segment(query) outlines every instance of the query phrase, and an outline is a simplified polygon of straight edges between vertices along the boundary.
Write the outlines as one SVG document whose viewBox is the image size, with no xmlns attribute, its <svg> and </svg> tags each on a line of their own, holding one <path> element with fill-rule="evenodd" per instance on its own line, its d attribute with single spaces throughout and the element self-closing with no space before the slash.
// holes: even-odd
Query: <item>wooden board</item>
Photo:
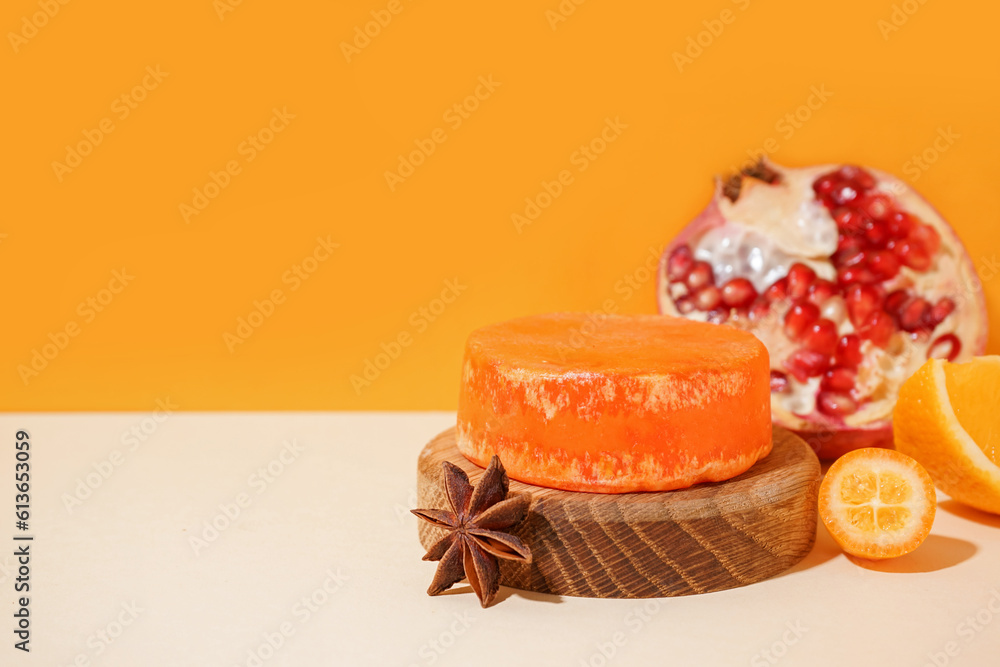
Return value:
<svg viewBox="0 0 1000 667">
<path fill-rule="evenodd" d="M 501 583 L 514 588 L 560 595 L 608 598 L 639 598 L 673 596 L 718 591 L 757 582 L 786 570 L 807 555 L 815 541 L 820 464 L 811 449 L 799 437 L 775 426 L 773 452 L 742 475 L 725 482 L 699 485 L 688 489 L 658 493 L 596 494 L 564 491 L 533 486 L 511 480 L 511 493 L 529 493 L 533 497 L 527 519 L 513 532 L 530 546 L 533 556 L 531 565 L 501 560 Z M 447 460 L 464 469 L 475 485 L 484 470 L 458 453 L 454 428 L 439 435 L 423 449 L 418 461 L 418 508 L 448 508 L 441 476 L 441 462 Z M 420 521 L 418 534 L 425 549 L 443 534 L 443 530 Z"/>
</svg>

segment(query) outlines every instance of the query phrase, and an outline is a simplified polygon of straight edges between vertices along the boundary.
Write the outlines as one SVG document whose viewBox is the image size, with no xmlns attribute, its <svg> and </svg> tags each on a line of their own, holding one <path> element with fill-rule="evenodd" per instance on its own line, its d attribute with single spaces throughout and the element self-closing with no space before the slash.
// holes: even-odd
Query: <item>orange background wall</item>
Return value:
<svg viewBox="0 0 1000 667">
<path fill-rule="evenodd" d="M 454 408 L 464 338 L 476 326 L 534 311 L 595 309 L 611 298 L 626 312 L 655 311 L 653 280 L 642 282 L 644 262 L 708 201 L 713 178 L 766 145 L 780 164 L 856 161 L 905 176 L 951 219 L 981 266 L 991 314 L 1000 315 L 997 214 L 1000 173 L 1000 47 L 997 3 L 861 1 L 735 0 L 677 3 L 547 0 L 507 3 L 429 0 L 325 2 L 207 0 L 155 3 L 114 0 L 6 0 L 0 13 L 4 128 L 0 269 L 5 304 L 0 351 L 0 407 L 7 410 L 152 409 L 159 398 L 185 409 L 399 409 Z M 352 386 L 351 377 L 399 337 L 409 342 L 367 386 Z M 566 169 L 560 195 L 527 226 L 511 220 Z M 399 169 L 399 157 L 434 139 L 434 151 L 391 189 L 384 172 Z M 277 289 L 283 301 L 243 341 L 237 323 Z M 592 159 L 576 151 L 601 134 L 606 122 L 618 123 L 614 142 Z M 918 167 L 912 156 L 932 155 L 939 132 L 951 136 L 932 164 Z M 386 24 L 348 49 L 374 13 Z M 325 261 L 305 262 L 308 280 L 293 273 L 315 250 Z M 1000 351 L 1000 333 L 993 329 L 991 351 Z M 66 156 L 81 141 L 87 156 Z M 465 118 L 448 109 L 466 101 Z M 319 251 L 317 237 L 337 247 Z M 621 281 L 635 274 L 637 291 Z"/>
</svg>

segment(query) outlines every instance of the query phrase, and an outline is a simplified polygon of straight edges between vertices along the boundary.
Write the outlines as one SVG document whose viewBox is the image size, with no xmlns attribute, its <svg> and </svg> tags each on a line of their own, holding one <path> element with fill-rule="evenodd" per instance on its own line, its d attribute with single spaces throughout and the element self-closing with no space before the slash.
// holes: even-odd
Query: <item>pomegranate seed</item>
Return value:
<svg viewBox="0 0 1000 667">
<path fill-rule="evenodd" d="M 813 184 L 814 192 L 819 196 L 824 196 L 829 194 L 838 183 L 838 179 L 833 174 L 827 174 L 817 179 Z"/>
<path fill-rule="evenodd" d="M 879 290 L 871 285 L 851 285 L 845 292 L 845 301 L 850 319 L 855 328 L 859 328 L 871 315 L 882 307 L 882 298 Z"/>
<path fill-rule="evenodd" d="M 900 242 L 894 245 L 893 251 L 903 264 L 917 271 L 923 272 L 930 268 L 932 261 L 931 255 L 924 246 L 920 242 L 908 239 Z"/>
<path fill-rule="evenodd" d="M 862 249 L 861 246 L 861 241 L 856 235 L 840 233 L 838 236 L 838 244 L 837 248 L 838 252 L 848 253 L 848 251 L 855 252 Z"/>
<path fill-rule="evenodd" d="M 840 178 L 847 181 L 851 181 L 855 180 L 861 171 L 861 168 L 855 165 L 848 164 L 846 165 L 842 165 L 834 174 Z"/>
<path fill-rule="evenodd" d="M 820 385 L 821 389 L 838 392 L 849 392 L 855 387 L 856 375 L 856 371 L 843 367 L 834 367 L 824 373 L 822 380 Z"/>
<path fill-rule="evenodd" d="M 837 281 L 840 285 L 869 284 L 878 282 L 873 273 L 863 264 L 854 266 L 839 268 L 837 274 Z"/>
<path fill-rule="evenodd" d="M 844 165 L 837 170 L 834 174 L 840 178 L 851 182 L 861 189 L 872 189 L 876 184 L 876 180 L 867 170 L 855 165 Z"/>
<path fill-rule="evenodd" d="M 749 313 L 749 317 L 753 320 L 759 320 L 764 318 L 769 314 L 770 308 L 770 302 L 763 296 L 759 296 L 751 307 Z"/>
<path fill-rule="evenodd" d="M 795 263 L 790 268 L 787 275 L 788 295 L 794 299 L 800 299 L 805 297 L 809 287 L 816 278 L 815 272 L 809 267 L 801 263 Z"/>
<path fill-rule="evenodd" d="M 836 353 L 836 361 L 838 365 L 850 368 L 855 368 L 860 364 L 863 359 L 863 355 L 861 351 L 861 338 L 855 334 L 847 334 L 841 338 L 838 342 Z"/>
<path fill-rule="evenodd" d="M 839 268 L 844 268 L 856 266 L 860 264 L 864 261 L 866 256 L 864 251 L 860 248 L 856 246 L 850 246 L 842 250 L 838 250 L 831 258 L 832 263 Z"/>
<path fill-rule="evenodd" d="M 782 301 L 787 298 L 787 294 L 788 278 L 781 278 L 774 283 L 765 290 L 763 296 L 770 302 Z"/>
<path fill-rule="evenodd" d="M 886 226 L 886 230 L 891 237 L 897 239 L 907 238 L 913 226 L 913 222 L 907 213 L 900 211 L 893 211 L 889 217 Z"/>
<path fill-rule="evenodd" d="M 893 205 L 892 201 L 888 195 L 881 193 L 876 193 L 864 197 L 860 203 L 861 207 L 868 216 L 876 221 L 883 221 L 889 216 L 893 209 Z"/>
<path fill-rule="evenodd" d="M 820 306 L 826 301 L 838 292 L 837 286 L 831 282 L 823 279 L 817 279 L 809 288 L 807 295 L 807 300 L 815 305 Z"/>
<path fill-rule="evenodd" d="M 724 285 L 722 289 L 722 300 L 727 306 L 734 307 L 741 307 L 748 306 L 757 298 L 757 294 L 756 290 L 751 282 L 744 278 L 734 278 Z"/>
<path fill-rule="evenodd" d="M 864 215 L 860 211 L 844 206 L 835 209 L 832 213 L 834 219 L 840 230 L 858 233 L 864 230 L 867 221 Z"/>
<path fill-rule="evenodd" d="M 857 404 L 851 397 L 841 394 L 830 392 L 822 392 L 817 395 L 816 402 L 816 406 L 818 411 L 829 416 L 836 417 L 842 417 L 847 416 L 856 412 L 858 408 Z"/>
<path fill-rule="evenodd" d="M 857 199 L 858 195 L 857 189 L 851 184 L 847 182 L 840 182 L 832 189 L 829 195 L 831 201 L 836 205 L 841 206 L 852 202 Z"/>
<path fill-rule="evenodd" d="M 868 267 L 878 280 L 882 281 L 890 279 L 898 274 L 900 268 L 900 264 L 897 258 L 892 252 L 880 250 L 872 252 L 868 257 Z"/>
<path fill-rule="evenodd" d="M 857 175 L 852 180 L 858 187 L 865 190 L 873 188 L 876 184 L 875 178 L 867 171 L 857 166 Z"/>
<path fill-rule="evenodd" d="M 886 313 L 879 311 L 873 313 L 858 331 L 859 335 L 863 338 L 869 340 L 874 344 L 881 348 L 885 349 L 890 341 L 895 329 L 892 319 Z"/>
<path fill-rule="evenodd" d="M 925 319 L 930 311 L 930 305 L 924 298 L 916 297 L 908 302 L 899 310 L 898 317 L 899 328 L 908 332 L 913 332 L 921 330 L 925 324 Z"/>
<path fill-rule="evenodd" d="M 673 301 L 678 312 L 683 315 L 689 314 L 695 310 L 695 305 L 691 295 L 685 295 L 678 298 Z"/>
<path fill-rule="evenodd" d="M 794 352 L 784 361 L 783 366 L 797 379 L 801 382 L 807 382 L 809 377 L 813 377 L 821 375 L 830 365 L 830 358 L 822 353 L 807 349 L 799 349 Z"/>
<path fill-rule="evenodd" d="M 927 354 L 927 358 L 945 359 L 950 362 L 954 361 L 958 356 L 961 351 L 962 346 L 961 342 L 955 334 L 950 333 L 941 336 L 934 341 L 929 348 Z"/>
<path fill-rule="evenodd" d="M 668 259 L 667 266 L 667 272 L 670 282 L 682 282 L 686 279 L 694 264 L 693 256 L 688 245 L 681 245 L 672 251 Z"/>
<path fill-rule="evenodd" d="M 813 304 L 806 302 L 796 304 L 787 312 L 784 322 L 784 330 L 787 337 L 793 341 L 797 340 L 818 320 L 820 315 L 819 308 Z"/>
<path fill-rule="evenodd" d="M 886 226 L 884 223 L 869 220 L 865 223 L 864 238 L 870 248 L 882 249 L 887 246 L 891 239 Z"/>
<path fill-rule="evenodd" d="M 772 393 L 784 393 L 788 391 L 789 387 L 789 381 L 787 375 L 781 371 L 771 370 L 770 373 L 770 389 Z"/>
<path fill-rule="evenodd" d="M 710 311 L 719 307 L 722 302 L 721 290 L 714 285 L 709 284 L 695 292 L 693 299 L 696 307 L 702 311 Z"/>
<path fill-rule="evenodd" d="M 931 308 L 927 315 L 926 325 L 928 329 L 932 330 L 937 326 L 955 310 L 955 304 L 950 298 L 942 298 Z"/>
<path fill-rule="evenodd" d="M 934 228 L 926 224 L 917 224 L 910 231 L 909 239 L 920 243 L 930 256 L 937 253 L 940 247 L 940 235 Z"/>
<path fill-rule="evenodd" d="M 711 267 L 707 262 L 701 261 L 695 261 L 688 274 L 686 280 L 688 287 L 694 292 L 705 286 L 714 284 L 714 275 Z"/>
<path fill-rule="evenodd" d="M 900 310 L 910 298 L 910 293 L 906 290 L 901 289 L 894 291 L 887 296 L 884 303 L 884 310 L 893 317 L 898 320 Z"/>
<path fill-rule="evenodd" d="M 836 325 L 831 321 L 827 319 L 821 319 L 810 326 L 808 330 L 803 337 L 803 344 L 809 349 L 823 354 L 829 357 L 834 355 L 836 351 L 838 340 L 838 334 Z"/>
</svg>

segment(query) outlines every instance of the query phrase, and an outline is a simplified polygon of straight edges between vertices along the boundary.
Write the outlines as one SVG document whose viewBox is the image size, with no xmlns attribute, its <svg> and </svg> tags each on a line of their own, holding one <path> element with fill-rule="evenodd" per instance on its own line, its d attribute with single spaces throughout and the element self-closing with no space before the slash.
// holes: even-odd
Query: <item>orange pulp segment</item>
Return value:
<svg viewBox="0 0 1000 667">
<path fill-rule="evenodd" d="M 996 408 L 1000 402 L 1000 356 L 979 356 L 966 363 L 951 363 L 936 359 L 929 360 L 903 384 L 894 412 L 894 437 L 896 449 L 916 459 L 925 467 L 937 486 L 956 500 L 981 510 L 1000 514 L 1000 411 Z"/>
</svg>

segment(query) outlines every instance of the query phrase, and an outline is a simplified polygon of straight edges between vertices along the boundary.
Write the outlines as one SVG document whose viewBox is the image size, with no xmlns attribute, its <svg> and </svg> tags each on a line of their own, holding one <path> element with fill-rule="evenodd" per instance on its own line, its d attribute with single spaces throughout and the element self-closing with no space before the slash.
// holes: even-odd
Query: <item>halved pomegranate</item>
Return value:
<svg viewBox="0 0 1000 667">
<path fill-rule="evenodd" d="M 736 326 L 753 332 L 766 344 L 771 357 L 772 419 L 804 436 L 822 458 L 834 458 L 851 449 L 873 446 L 892 447 L 891 415 L 900 385 L 932 355 L 962 362 L 985 351 L 988 318 L 981 286 L 968 254 L 950 225 L 908 185 L 888 174 L 851 165 L 788 169 L 764 161 L 719 184 L 710 205 L 667 246 L 660 264 L 658 295 L 661 313 Z"/>
</svg>

